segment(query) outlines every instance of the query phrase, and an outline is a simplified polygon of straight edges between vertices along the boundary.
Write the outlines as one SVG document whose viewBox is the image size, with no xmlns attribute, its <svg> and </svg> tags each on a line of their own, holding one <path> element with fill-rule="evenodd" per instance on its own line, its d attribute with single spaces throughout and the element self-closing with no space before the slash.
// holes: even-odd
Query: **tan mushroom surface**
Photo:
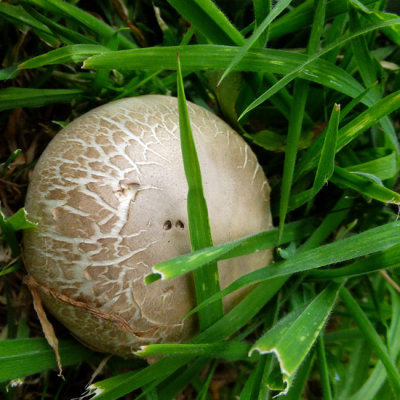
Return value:
<svg viewBox="0 0 400 400">
<path fill-rule="evenodd" d="M 43 153 L 35 168 L 29 187 L 25 206 L 30 219 L 38 224 L 37 228 L 26 231 L 24 235 L 24 256 L 27 270 L 35 282 L 45 307 L 82 342 L 97 350 L 129 357 L 142 344 L 185 342 L 197 331 L 196 318 L 191 318 L 182 323 L 182 319 L 196 302 L 191 274 L 145 286 L 144 278 L 154 264 L 191 251 L 187 215 L 187 187 L 180 146 L 178 107 L 176 98 L 157 94 L 119 100 L 94 109 L 78 118 L 57 134 Z M 233 240 L 271 227 L 268 183 L 255 155 L 241 137 L 219 118 L 203 108 L 188 102 L 188 109 L 201 169 L 213 240 L 217 244 Z M 240 276 L 268 264 L 271 259 L 270 249 L 246 256 L 219 262 L 220 282 L 223 288 Z M 225 310 L 230 309 L 244 294 L 236 292 L 224 299 Z"/>
</svg>

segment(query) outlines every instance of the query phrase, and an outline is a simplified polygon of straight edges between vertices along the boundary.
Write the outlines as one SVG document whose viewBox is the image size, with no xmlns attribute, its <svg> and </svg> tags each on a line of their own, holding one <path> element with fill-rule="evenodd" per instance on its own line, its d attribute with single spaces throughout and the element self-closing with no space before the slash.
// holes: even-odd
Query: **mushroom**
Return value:
<svg viewBox="0 0 400 400">
<path fill-rule="evenodd" d="M 38 226 L 24 233 L 24 253 L 27 270 L 48 310 L 83 343 L 96 350 L 130 357 L 141 345 L 153 343 L 177 343 L 186 341 L 196 333 L 196 318 L 181 319 L 196 305 L 191 274 L 145 286 L 144 278 L 155 264 L 191 251 L 187 215 L 187 187 L 180 146 L 178 107 L 176 98 L 158 95 L 146 95 L 117 101 L 98 107 L 76 119 L 56 135 L 40 157 L 31 179 L 25 205 L 30 219 Z M 189 114 L 200 165 L 214 243 L 219 244 L 270 228 L 269 185 L 255 155 L 242 138 L 216 115 L 188 101 Z M 240 276 L 268 264 L 271 259 L 271 250 L 265 250 L 253 254 L 219 262 L 220 285 L 225 287 Z M 243 296 L 244 290 L 230 294 L 224 300 L 225 311 L 231 309 Z"/>
</svg>

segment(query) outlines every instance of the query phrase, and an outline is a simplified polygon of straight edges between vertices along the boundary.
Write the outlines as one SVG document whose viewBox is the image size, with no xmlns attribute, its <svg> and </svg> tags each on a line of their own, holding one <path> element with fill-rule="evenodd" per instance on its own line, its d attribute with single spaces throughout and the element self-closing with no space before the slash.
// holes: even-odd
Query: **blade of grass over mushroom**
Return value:
<svg viewBox="0 0 400 400">
<path fill-rule="evenodd" d="M 279 0 L 278 2 L 269 14 L 250 37 L 246 41 L 244 45 L 236 55 L 221 76 L 217 85 L 218 86 L 240 61 L 248 51 L 251 47 L 255 45 L 260 37 L 265 31 L 274 19 L 288 7 L 292 0 Z"/>
<path fill-rule="evenodd" d="M 191 315 L 211 303 L 241 288 L 273 278 L 286 276 L 301 272 L 308 271 L 332 264 L 350 260 L 359 257 L 381 251 L 397 244 L 400 239 L 400 222 L 398 221 L 376 227 L 345 239 L 321 246 L 315 249 L 297 253 L 295 256 L 288 259 L 265 267 L 250 273 L 239 278 L 230 285 L 220 292 L 212 296 L 207 300 L 193 309 L 188 315 Z"/>
<path fill-rule="evenodd" d="M 307 355 L 321 331 L 327 320 L 336 300 L 341 284 L 335 283 L 331 283 L 309 304 L 304 309 L 296 310 L 290 314 L 279 323 L 279 322 L 261 338 L 256 342 L 250 351 L 250 353 L 257 351 L 262 354 L 271 353 L 275 354 L 279 362 L 282 374 L 283 381 L 286 382 L 286 387 L 283 393 L 286 393 L 290 387 L 297 370 Z M 298 340 L 293 340 L 293 338 L 298 338 Z"/>
<path fill-rule="evenodd" d="M 285 282 L 286 278 L 279 277 L 258 286 L 230 311 L 215 323 L 197 336 L 190 342 L 195 343 L 204 343 L 222 340 L 238 331 L 242 327 L 261 310 L 270 299 L 275 295 Z M 175 356 L 159 360 L 159 361 L 138 372 L 134 371 L 107 379 L 93 384 L 88 387 L 88 392 L 96 395 L 92 399 L 111 400 L 120 397 L 157 379 L 166 378 L 179 368 L 191 360 L 195 356 L 191 355 L 189 356 Z"/>
<path fill-rule="evenodd" d="M 400 91 L 397 91 L 383 98 L 366 110 L 360 114 L 339 130 L 338 134 L 336 152 L 340 151 L 344 147 L 365 131 L 377 123 L 384 117 L 397 110 L 400 106 Z M 324 138 L 324 134 L 319 137 L 307 151 L 296 167 L 294 178 L 294 181 L 298 179 L 311 169 L 317 165 L 320 156 Z"/>
<path fill-rule="evenodd" d="M 286 75 L 261 95 L 248 106 L 246 108 L 239 117 L 239 120 L 250 111 L 257 107 L 259 105 L 267 100 L 298 76 L 317 59 L 338 47 L 343 46 L 347 42 L 361 35 L 381 29 L 388 26 L 391 26 L 400 24 L 400 18 L 397 19 L 386 21 L 363 28 L 351 34 L 349 34 L 329 45 L 319 52 L 309 56 L 308 60 Z"/>
<path fill-rule="evenodd" d="M 335 166 L 335 172 L 331 179 L 332 182 L 338 185 L 353 189 L 360 193 L 379 201 L 386 203 L 400 204 L 400 194 L 378 184 L 372 180 L 367 178 L 366 177 L 356 173 L 353 173 L 337 166 Z"/>
<path fill-rule="evenodd" d="M 18 230 L 22 230 L 32 228 L 36 228 L 37 224 L 30 221 L 29 220 L 25 209 L 24 208 L 20 208 L 17 212 L 10 217 L 7 220 L 10 225 L 15 231 Z"/>
<path fill-rule="evenodd" d="M 168 279 L 173 278 L 193 270 L 209 263 L 253 253 L 262 250 L 273 247 L 279 244 L 278 233 L 278 229 L 272 229 L 230 242 L 212 247 L 201 249 L 185 255 L 177 257 L 173 259 L 162 262 L 152 267 L 153 273 L 146 276 L 145 281 L 148 284 L 159 279 Z M 295 222 L 286 225 L 283 237 L 281 239 L 281 243 L 285 243 L 300 240 L 310 234 L 315 230 L 314 219 L 307 219 Z"/>
<path fill-rule="evenodd" d="M 18 107 L 40 107 L 47 104 L 52 104 L 56 102 L 63 103 L 69 103 L 83 93 L 83 90 L 75 89 L 39 89 L 27 88 L 9 87 L 0 90 L 0 111 L 12 109 Z"/>
<path fill-rule="evenodd" d="M 6 340 L 0 341 L 0 382 L 23 377 L 53 368 L 57 368 L 57 364 L 53 349 L 48 344 L 45 339 L 39 338 L 29 338 L 27 339 L 22 339 Z M 75 341 L 69 340 L 61 340 L 59 344 L 59 352 L 64 366 L 75 365 L 83 361 L 87 361 L 94 354 L 87 348 Z"/>
<path fill-rule="evenodd" d="M 107 43 L 113 35 L 117 35 L 122 48 L 127 49 L 136 47 L 135 43 L 119 33 L 100 19 L 72 4 L 61 0 L 52 0 L 51 2 L 47 0 L 24 0 L 25 3 L 34 5 L 44 10 L 63 15 L 67 19 L 71 19 L 97 34 L 100 39 L 100 42 Z"/>
<path fill-rule="evenodd" d="M 190 344 L 153 344 L 142 346 L 137 355 L 142 356 L 165 355 L 176 355 L 180 354 L 185 355 L 189 355 L 213 357 L 223 358 L 231 360 L 246 359 L 250 348 L 250 344 L 245 342 L 231 341 L 218 343 Z"/>
<path fill-rule="evenodd" d="M 340 291 L 340 297 L 348 310 L 349 311 L 372 348 L 383 364 L 386 370 L 389 384 L 395 397 L 400 393 L 400 374 L 387 349 L 381 340 L 378 334 L 370 321 L 356 301 L 352 296 L 347 289 L 343 288 Z"/>
<path fill-rule="evenodd" d="M 100 45 L 86 44 L 76 44 L 62 47 L 29 59 L 19 64 L 18 69 L 28 69 L 37 68 L 42 66 L 49 65 L 59 64 L 71 62 L 81 62 L 92 55 L 100 54 L 109 51 L 106 47 Z"/>
<path fill-rule="evenodd" d="M 212 246 L 213 245 L 208 216 L 208 210 L 202 187 L 202 181 L 201 172 L 189 119 L 179 59 L 179 54 L 177 60 L 178 64 L 177 73 L 177 85 L 179 112 L 179 123 L 182 155 L 185 173 L 188 186 L 187 205 L 191 247 L 193 251 Z M 197 302 L 200 303 L 220 290 L 217 263 L 211 263 L 194 272 L 194 278 Z M 199 315 L 200 329 L 203 330 L 209 326 L 223 315 L 223 309 L 221 301 L 214 304 Z"/>
<path fill-rule="evenodd" d="M 240 46 L 244 44 L 245 40 L 239 31 L 233 26 L 229 20 L 217 6 L 210 0 L 195 0 L 189 2 L 185 0 L 168 0 L 169 3 L 194 26 L 198 29 L 210 40 L 216 44 L 225 44 L 230 45 L 234 44 Z"/>
<path fill-rule="evenodd" d="M 83 68 L 108 69 L 119 68 L 125 70 L 139 70 L 146 69 L 155 70 L 159 69 L 176 70 L 176 53 L 179 52 L 183 70 L 187 71 L 200 70 L 222 70 L 226 68 L 240 49 L 235 47 L 210 45 L 192 45 L 188 46 L 179 46 L 144 48 L 131 50 L 113 51 L 89 57 L 84 63 Z M 282 50 L 268 49 L 251 49 L 233 70 L 250 71 L 264 73 L 287 74 L 305 63 L 308 59 L 306 55 Z M 328 87 L 352 97 L 356 97 L 365 91 L 364 87 L 346 71 L 322 59 L 317 59 L 304 71 L 299 73 L 299 77 Z M 373 101 L 367 93 L 362 101 L 367 105 L 372 105 Z"/>
</svg>

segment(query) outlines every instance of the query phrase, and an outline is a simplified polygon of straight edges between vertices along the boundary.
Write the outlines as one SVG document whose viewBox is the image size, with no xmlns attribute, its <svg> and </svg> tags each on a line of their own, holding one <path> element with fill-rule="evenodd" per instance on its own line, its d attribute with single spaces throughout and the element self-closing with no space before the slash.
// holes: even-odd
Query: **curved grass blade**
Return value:
<svg viewBox="0 0 400 400">
<path fill-rule="evenodd" d="M 387 249 L 399 243 L 400 239 L 400 221 L 398 221 L 376 227 L 342 240 L 321 246 L 318 248 L 298 253 L 294 256 L 284 261 L 270 265 L 250 273 L 239 278 L 230 285 L 220 292 L 212 296 L 207 300 L 193 309 L 187 316 L 191 315 L 212 302 L 217 300 L 238 289 L 273 278 L 291 275 L 295 273 L 308 271 L 332 264 L 345 261 Z"/>
<path fill-rule="evenodd" d="M 372 160 L 367 162 L 346 167 L 346 170 L 351 171 L 355 171 L 368 174 L 373 174 L 381 180 L 389 179 L 395 177 L 399 172 L 396 166 L 396 159 L 395 154 L 393 151 L 386 155 Z"/>
<path fill-rule="evenodd" d="M 387 379 L 387 374 L 381 360 L 376 366 L 363 386 L 355 393 L 353 393 L 349 400 L 375 400 L 379 391 Z M 397 359 L 400 352 L 400 298 L 397 291 L 389 287 L 390 295 L 391 293 L 392 315 L 391 324 L 388 335 L 389 350 L 392 359 Z"/>
<path fill-rule="evenodd" d="M 255 23 L 254 29 L 257 29 L 263 22 L 270 12 L 272 7 L 271 0 L 253 0 L 254 20 L 254 25 Z M 255 46 L 261 48 L 266 47 L 267 41 L 268 41 L 269 29 L 267 29 L 259 38 Z"/>
<path fill-rule="evenodd" d="M 292 0 L 279 0 L 278 2 L 268 15 L 256 30 L 246 42 L 244 46 L 240 50 L 232 60 L 221 76 L 217 85 L 218 86 L 240 61 L 252 46 L 256 44 L 258 40 L 268 27 L 274 19 L 288 7 Z"/>
<path fill-rule="evenodd" d="M 190 124 L 189 116 L 187 108 L 182 76 L 178 54 L 177 84 L 179 115 L 179 122 L 181 147 L 185 174 L 188 186 L 187 203 L 187 207 L 191 246 L 193 251 L 212 246 L 213 245 L 210 226 L 208 216 L 208 210 L 202 187 L 202 180 L 200 167 Z M 209 263 L 198 270 L 194 272 L 194 278 L 197 302 L 200 303 L 205 300 L 211 295 L 220 290 L 217 263 Z M 222 301 L 207 309 L 199 315 L 200 329 L 203 330 L 220 318 L 223 314 L 223 310 Z"/>
<path fill-rule="evenodd" d="M 57 46 L 58 41 L 54 35 L 48 27 L 35 19 L 20 6 L 15 6 L 4 2 L 0 2 L 0 14 L 4 19 L 9 21 L 22 28 L 28 27 L 38 34 L 38 36 L 53 46 Z"/>
<path fill-rule="evenodd" d="M 153 273 L 148 275 L 145 279 L 146 284 L 159 279 L 168 279 L 176 277 L 200 267 L 208 263 L 230 258 L 241 256 L 276 246 L 279 242 L 277 229 L 273 229 L 230 242 L 212 247 L 202 249 L 158 264 L 152 267 Z M 281 241 L 283 243 L 300 240 L 313 232 L 315 228 L 312 219 L 295 222 L 286 225 L 284 234 Z"/>
<path fill-rule="evenodd" d="M 389 353 L 372 324 L 356 301 L 345 288 L 341 288 L 340 293 L 340 297 L 356 322 L 362 333 L 363 333 L 376 354 L 382 362 L 386 370 L 389 384 L 395 397 L 400 393 L 400 374 Z"/>
<path fill-rule="evenodd" d="M 100 19 L 72 4 L 68 2 L 60 0 L 24 0 L 25 3 L 31 4 L 39 7 L 43 10 L 63 15 L 65 18 L 70 19 L 87 28 L 98 35 L 101 40 L 100 41 L 105 44 L 109 42 L 115 34 L 117 35 L 121 47 L 127 49 L 136 47 L 135 43 L 119 33 Z"/>
<path fill-rule="evenodd" d="M 54 351 L 48 344 L 46 340 L 41 338 L 29 338 L 27 339 L 20 339 L 4 340 L 0 341 L 0 382 L 23 377 L 53 368 L 57 368 L 57 364 Z M 94 353 L 74 340 L 61 340 L 59 343 L 59 351 L 63 366 L 75 365 L 81 362 L 89 360 Z"/>
<path fill-rule="evenodd" d="M 246 42 L 241 34 L 231 23 L 221 10 L 210 0 L 194 0 L 190 1 L 184 0 L 168 0 L 169 3 L 197 29 L 212 42 L 216 44 L 238 45 L 239 46 L 243 45 Z"/>
<path fill-rule="evenodd" d="M 297 154 L 302 130 L 306 104 L 308 96 L 309 88 L 308 81 L 302 80 L 298 80 L 294 82 L 293 100 L 290 112 L 287 140 L 287 145 L 285 151 L 284 167 L 281 188 L 281 194 L 279 206 L 279 236 L 282 236 L 285 221 L 289 203 Z M 310 37 L 307 48 L 307 54 L 311 55 L 317 52 L 320 43 L 322 30 L 321 29 L 324 24 L 325 18 L 326 0 L 319 0 L 315 2 L 316 8 L 312 27 Z"/>
<path fill-rule="evenodd" d="M 317 59 L 338 47 L 342 46 L 349 41 L 354 39 L 361 35 L 381 29 L 389 26 L 400 25 L 400 17 L 392 20 L 386 21 L 366 27 L 344 37 L 329 45 L 319 52 L 309 57 L 307 61 L 286 75 L 255 100 L 248 106 L 246 108 L 239 117 L 239 120 L 244 117 L 247 113 L 255 108 L 259 105 L 264 102 L 297 77 L 311 64 Z"/>
<path fill-rule="evenodd" d="M 352 189 L 369 197 L 384 203 L 390 203 L 400 205 L 400 194 L 393 191 L 357 173 L 353 173 L 345 169 L 335 166 L 335 172 L 330 181 L 337 185 Z"/>
<path fill-rule="evenodd" d="M 79 33 L 74 31 L 55 22 L 49 18 L 42 14 L 38 12 L 32 7 L 28 5 L 24 5 L 24 9 L 37 20 L 41 22 L 51 30 L 54 36 L 58 38 L 61 41 L 66 44 L 72 44 L 76 43 L 85 44 L 97 44 L 97 42 L 91 38 Z"/>
<path fill-rule="evenodd" d="M 298 194 L 293 195 L 288 201 L 288 209 L 292 210 L 297 208 L 309 201 L 321 190 L 331 177 L 334 171 L 334 163 L 336 146 L 338 133 L 338 128 L 340 117 L 340 105 L 335 105 L 332 111 L 326 132 L 324 136 L 324 140 L 318 165 L 316 174 L 312 188 Z"/>
<path fill-rule="evenodd" d="M 378 101 L 368 109 L 363 112 L 339 130 L 338 134 L 336 152 L 340 151 L 340 150 L 365 131 L 377 123 L 384 117 L 397 110 L 400 106 L 400 90 L 389 95 Z M 296 180 L 302 176 L 308 171 L 316 166 L 321 153 L 325 133 L 319 137 L 307 151 L 296 167 L 294 178 Z"/>
<path fill-rule="evenodd" d="M 222 340 L 236 332 L 251 320 L 279 290 L 285 282 L 287 278 L 276 278 L 258 286 L 235 307 L 210 327 L 191 340 L 192 343 L 204 343 Z M 158 379 L 165 379 L 178 369 L 189 362 L 195 356 L 191 355 L 189 356 L 175 356 L 163 359 L 138 372 L 134 371 L 118 376 L 113 377 L 93 384 L 88 387 L 88 394 L 94 394 L 93 399 L 104 400 L 113 400 Z"/>
<path fill-rule="evenodd" d="M 384 20 L 388 20 L 392 19 L 397 18 L 397 15 L 377 10 L 370 9 L 363 4 L 359 1 L 351 1 L 351 5 L 362 13 L 366 19 L 374 23 Z M 385 35 L 398 45 L 400 45 L 400 27 L 394 26 L 382 30 Z"/>
<path fill-rule="evenodd" d="M 116 51 L 111 51 L 107 53 L 90 57 L 83 63 L 83 68 L 137 70 L 156 70 L 160 69 L 167 70 L 176 70 L 176 53 L 179 52 L 183 70 L 187 71 L 210 70 L 224 70 L 231 61 L 240 50 L 239 48 L 227 46 L 205 45 L 190 45 L 186 46 L 155 47 Z M 233 70 L 278 74 L 288 74 L 297 69 L 307 61 L 307 55 L 282 50 L 268 49 L 251 49 Z M 344 70 L 323 59 L 316 59 L 307 69 L 299 72 L 299 77 L 325 86 L 351 97 L 356 97 L 365 92 L 365 88 L 354 78 Z M 363 103 L 369 106 L 373 105 L 373 101 L 368 92 L 362 99 Z"/>
<path fill-rule="evenodd" d="M 344 267 L 310 271 L 309 276 L 315 279 L 323 279 L 329 280 L 339 278 L 345 278 L 365 274 L 367 274 L 381 270 L 400 267 L 400 245 L 395 245 L 388 249 L 368 256 L 368 257 L 358 260 Z"/>
<path fill-rule="evenodd" d="M 71 62 L 82 62 L 89 57 L 94 54 L 98 55 L 110 51 L 105 47 L 100 45 L 84 44 L 76 44 L 62 47 L 29 59 L 19 64 L 18 69 L 28 69 L 37 68 L 42 66 L 60 64 Z"/>
<path fill-rule="evenodd" d="M 298 31 L 312 24 L 315 11 L 314 10 L 314 0 L 308 0 L 303 3 L 295 7 L 289 12 L 272 23 L 270 27 L 270 38 L 275 39 L 290 33 Z M 348 0 L 331 0 L 327 2 L 326 15 L 327 19 L 333 18 L 348 11 Z M 377 2 L 376 0 L 362 0 L 365 5 Z"/>
<path fill-rule="evenodd" d="M 274 353 L 279 361 L 282 374 L 282 378 L 285 383 L 285 389 L 282 394 L 287 393 L 293 381 L 295 373 L 309 352 L 327 320 L 336 300 L 341 284 L 335 283 L 331 283 L 309 304 L 305 308 L 301 307 L 279 322 L 254 344 L 250 351 L 251 355 L 255 350 L 262 354 Z"/>
<path fill-rule="evenodd" d="M 83 94 L 83 90 L 75 89 L 40 89 L 24 88 L 10 87 L 0 90 L 0 111 L 12 109 L 18 107 L 40 107 L 47 104 L 60 103 L 68 103 L 75 99 L 80 95 Z"/>
</svg>

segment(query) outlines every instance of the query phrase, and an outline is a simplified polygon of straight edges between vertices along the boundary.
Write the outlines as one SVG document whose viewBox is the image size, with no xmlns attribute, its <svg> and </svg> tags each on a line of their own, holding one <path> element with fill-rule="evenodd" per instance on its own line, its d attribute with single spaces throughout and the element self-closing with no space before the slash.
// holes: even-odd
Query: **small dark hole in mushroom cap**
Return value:
<svg viewBox="0 0 400 400">
<path fill-rule="evenodd" d="M 172 227 L 172 222 L 170 220 L 166 220 L 163 226 L 164 231 L 165 230 L 170 230 Z"/>
<path fill-rule="evenodd" d="M 180 220 L 178 220 L 175 225 L 176 227 L 177 228 L 181 230 L 185 229 L 184 228 L 184 223 Z"/>
</svg>

